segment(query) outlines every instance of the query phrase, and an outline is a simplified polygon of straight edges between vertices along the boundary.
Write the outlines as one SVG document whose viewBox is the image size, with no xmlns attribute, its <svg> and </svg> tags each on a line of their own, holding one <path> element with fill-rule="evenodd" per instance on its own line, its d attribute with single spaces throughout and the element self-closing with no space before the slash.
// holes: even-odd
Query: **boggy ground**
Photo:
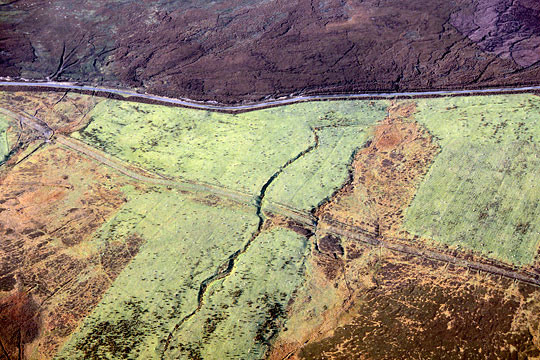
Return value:
<svg viewBox="0 0 540 360">
<path fill-rule="evenodd" d="M 314 254 L 314 261 L 326 260 L 340 263 L 340 269 L 332 275 L 311 281 L 329 289 L 336 288 L 341 296 L 332 309 L 325 310 L 324 306 L 330 302 L 325 296 L 297 297 L 287 332 L 283 331 L 269 359 L 475 359 L 521 359 L 540 356 L 537 307 L 538 289 L 511 283 L 511 281 L 475 273 L 462 268 L 454 268 L 413 257 L 359 245 L 353 242 L 338 240 L 342 250 L 342 255 L 323 251 Z M 310 306 L 324 310 L 318 323 L 310 327 L 305 325 L 310 323 L 313 313 L 299 311 Z"/>
<path fill-rule="evenodd" d="M 0 76 L 22 77 L 35 79 L 70 80 L 124 87 L 137 87 L 156 94 L 232 103 L 300 92 L 349 92 L 428 89 L 515 85 L 537 83 L 540 73 L 538 60 L 539 16 L 538 8 L 532 0 L 462 0 L 451 2 L 443 0 L 367 1 L 350 0 L 238 1 L 226 0 L 208 2 L 203 0 L 185 1 L 84 1 L 75 3 L 65 0 L 35 3 L 29 0 L 20 0 L 2 5 L 3 17 L 0 23 Z"/>
<path fill-rule="evenodd" d="M 357 152 L 352 165 L 351 180 L 329 201 L 316 211 L 318 218 L 329 222 L 336 221 L 359 228 L 370 233 L 374 236 L 408 236 L 400 229 L 403 217 L 403 212 L 414 196 L 416 189 L 439 150 L 437 144 L 431 139 L 431 135 L 414 121 L 415 104 L 399 102 L 389 108 L 388 117 L 375 127 L 373 138 L 364 148 Z"/>
<path fill-rule="evenodd" d="M 38 358 L 51 358 L 58 348 L 100 300 L 103 294 L 122 269 L 137 253 L 143 240 L 134 235 L 121 244 L 111 241 L 105 244 L 97 244 L 92 241 L 92 233 L 97 229 L 126 201 L 118 188 L 127 182 L 117 179 L 113 173 L 78 155 L 58 146 L 49 145 L 14 167 L 0 179 L 0 260 L 0 327 L 1 357 L 9 359 Z"/>
<path fill-rule="evenodd" d="M 0 107 L 25 116 L 35 116 L 45 123 L 56 132 L 63 133 L 69 133 L 77 130 L 85 126 L 89 120 L 87 116 L 97 103 L 104 99 L 91 96 L 69 92 L 12 92 L 6 91 L 0 93 Z"/>
</svg>

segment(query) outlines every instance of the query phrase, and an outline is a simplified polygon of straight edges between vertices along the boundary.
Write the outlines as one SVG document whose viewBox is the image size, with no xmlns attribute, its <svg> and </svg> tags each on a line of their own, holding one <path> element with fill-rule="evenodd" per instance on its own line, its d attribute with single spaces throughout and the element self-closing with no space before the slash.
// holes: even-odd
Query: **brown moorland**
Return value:
<svg viewBox="0 0 540 360">
<path fill-rule="evenodd" d="M 27 117 L 37 117 L 39 121 L 44 122 L 57 133 L 70 133 L 78 130 L 86 125 L 89 119 L 87 115 L 98 102 L 102 100 L 101 98 L 69 92 L 62 93 L 50 92 L 0 92 L 0 107 L 10 111 L 12 113 Z"/>
<path fill-rule="evenodd" d="M 318 262 L 322 259 L 327 262 L 340 263 L 339 270 L 330 278 L 316 265 L 310 283 L 319 288 L 336 288 L 340 297 L 325 311 L 324 305 L 329 301 L 313 292 L 311 296 L 297 297 L 289 315 L 291 319 L 300 318 L 281 333 L 269 356 L 270 359 L 481 359 L 499 358 L 503 359 L 535 357 L 540 355 L 538 306 L 538 293 L 534 287 L 513 283 L 509 280 L 474 272 L 376 248 L 370 248 L 345 239 L 337 239 L 343 249 L 343 255 L 330 254 L 322 250 L 313 252 L 313 262 Z M 310 306 L 324 310 L 319 316 L 320 322 L 315 326 L 305 326 L 313 320 L 301 310 Z"/>
<path fill-rule="evenodd" d="M 27 357 L 21 351 L 34 358 L 50 358 L 77 327 L 80 322 L 99 302 L 103 294 L 122 269 L 137 253 L 143 241 L 135 235 L 123 243 L 94 244 L 91 236 L 126 200 L 119 187 L 127 183 L 113 172 L 71 151 L 55 145 L 49 145 L 15 166 L 0 179 L 0 260 L 0 339 L 5 353 L 11 359 Z"/>
<path fill-rule="evenodd" d="M 539 52 L 540 40 L 540 10 L 534 0 L 402 0 L 347 0 L 205 1 L 201 0 L 183 1 L 80 1 L 56 0 L 45 2 L 20 0 L 1 4 L 3 14 L 0 26 L 0 75 L 18 78 L 68 80 L 112 86 L 136 88 L 161 95 L 231 103 L 300 93 L 325 93 L 435 89 L 536 84 L 540 76 Z"/>
<path fill-rule="evenodd" d="M 415 103 L 400 103 L 389 108 L 388 117 L 376 126 L 372 140 L 357 153 L 352 164 L 351 180 L 331 199 L 317 210 L 318 218 L 327 221 L 337 221 L 366 231 L 377 237 L 404 237 L 408 235 L 401 230 L 403 212 L 413 198 L 419 184 L 439 150 L 438 145 L 432 141 L 430 134 L 414 121 Z"/>
</svg>

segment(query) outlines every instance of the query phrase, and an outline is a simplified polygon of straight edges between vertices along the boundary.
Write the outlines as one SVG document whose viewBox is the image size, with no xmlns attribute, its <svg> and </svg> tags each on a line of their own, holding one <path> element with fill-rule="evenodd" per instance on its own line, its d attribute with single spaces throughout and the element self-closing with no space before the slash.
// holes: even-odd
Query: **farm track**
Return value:
<svg viewBox="0 0 540 360">
<path fill-rule="evenodd" d="M 372 246 L 376 246 L 403 253 L 422 257 L 431 260 L 444 262 L 454 265 L 488 273 L 520 281 L 540 287 L 540 275 L 526 272 L 502 263 L 492 260 L 484 262 L 466 258 L 461 254 L 453 252 L 449 253 L 422 248 L 421 246 L 413 246 L 405 243 L 408 239 L 390 238 L 382 238 L 371 232 L 331 219 L 326 218 L 318 220 L 311 213 L 266 200 L 262 208 L 262 200 L 265 196 L 254 196 L 237 192 L 223 188 L 203 184 L 187 183 L 166 179 L 141 175 L 144 170 L 129 168 L 123 165 L 120 161 L 111 159 L 107 154 L 101 155 L 99 151 L 63 136 L 57 136 L 58 142 L 72 149 L 82 153 L 136 180 L 153 184 L 177 188 L 182 191 L 194 193 L 207 193 L 243 204 L 256 205 L 261 213 L 270 211 L 299 223 L 314 233 L 318 230 L 324 229 L 324 232 L 353 239 Z"/>
<path fill-rule="evenodd" d="M 53 140 L 71 149 L 81 153 L 110 167 L 135 180 L 151 184 L 176 188 L 181 191 L 193 193 L 205 193 L 209 195 L 214 195 L 238 202 L 244 204 L 254 203 L 256 201 L 254 196 L 250 194 L 228 189 L 220 186 L 185 180 L 174 180 L 160 176 L 154 175 L 142 169 L 126 164 L 119 160 L 105 153 L 91 147 L 81 142 L 62 135 L 56 135 Z"/>
<path fill-rule="evenodd" d="M 229 105 L 214 103 L 206 103 L 188 99 L 178 99 L 143 93 L 122 89 L 117 89 L 84 85 L 78 85 L 74 83 L 62 82 L 0 81 L 0 88 L 13 89 L 36 89 L 58 91 L 72 90 L 82 92 L 89 92 L 94 94 L 113 95 L 120 96 L 119 100 L 135 101 L 137 99 L 165 105 L 173 105 L 203 110 L 234 113 L 252 111 L 272 107 L 281 106 L 310 101 L 341 100 L 362 100 L 408 98 L 418 98 L 448 96 L 462 96 L 517 93 L 540 91 L 540 85 L 520 87 L 452 90 L 443 90 L 408 92 L 360 93 L 295 96 L 239 105 Z"/>
<path fill-rule="evenodd" d="M 389 238 L 382 238 L 365 230 L 330 219 L 325 218 L 318 220 L 310 213 L 292 208 L 286 205 L 265 201 L 263 210 L 260 195 L 256 196 L 239 192 L 213 185 L 167 179 L 130 165 L 126 165 L 121 161 L 107 154 L 80 142 L 62 135 L 51 135 L 49 141 L 56 141 L 64 146 L 81 153 L 101 163 L 110 167 L 135 180 L 151 184 L 177 188 L 182 191 L 198 194 L 204 193 L 220 197 L 240 203 L 258 206 L 260 213 L 270 211 L 290 219 L 304 226 L 314 233 L 320 231 L 356 240 L 369 245 L 381 247 L 398 252 L 421 257 L 431 260 L 443 262 L 504 277 L 540 287 L 540 274 L 527 272 L 510 265 L 493 260 L 486 259 L 478 260 L 469 255 L 450 250 L 446 251 L 439 251 L 412 245 L 407 239 Z M 24 122 L 29 125 L 35 122 L 36 118 L 25 118 Z M 43 124 L 41 120 L 34 128 L 43 130 Z"/>
<path fill-rule="evenodd" d="M 39 119 L 31 115 L 25 113 L 23 114 L 19 114 L 13 110 L 4 108 L 0 108 L 0 112 L 7 116 L 11 117 L 19 122 L 20 126 L 22 127 L 25 125 L 30 127 L 40 133 L 45 139 L 49 139 L 53 134 L 53 130 L 49 126 Z"/>
<path fill-rule="evenodd" d="M 84 144 L 61 135 L 56 135 L 56 140 L 65 146 L 82 153 L 106 165 L 115 169 L 121 173 L 136 180 L 152 184 L 173 187 L 183 191 L 194 193 L 206 193 L 244 204 L 257 205 L 259 217 L 266 209 L 299 223 L 314 233 L 319 227 L 324 227 L 324 231 L 334 235 L 347 237 L 369 245 L 382 247 L 391 250 L 411 255 L 420 256 L 430 260 L 441 261 L 454 265 L 505 277 L 534 285 L 540 287 L 540 275 L 525 273 L 504 264 L 488 263 L 467 259 L 455 254 L 450 254 L 399 243 L 408 240 L 404 239 L 384 239 L 371 232 L 331 219 L 316 220 L 311 213 L 291 208 L 285 205 L 267 201 L 263 210 L 261 202 L 265 196 L 253 196 L 246 193 L 241 193 L 215 186 L 178 181 L 142 175 L 146 171 L 125 166 L 119 161 Z"/>
<path fill-rule="evenodd" d="M 477 271 L 485 272 L 493 275 L 500 276 L 525 283 L 535 286 L 540 287 L 540 275 L 521 270 L 516 267 L 488 259 L 481 261 L 474 259 L 470 256 L 453 251 L 444 252 L 412 245 L 410 241 L 406 245 L 407 239 L 391 238 L 378 237 L 362 229 L 330 219 L 326 219 L 320 222 L 325 226 L 324 232 L 356 240 L 369 245 L 377 247 L 385 248 L 389 250 L 409 255 L 421 257 L 429 260 L 447 263 L 455 266 L 462 267 Z"/>
</svg>

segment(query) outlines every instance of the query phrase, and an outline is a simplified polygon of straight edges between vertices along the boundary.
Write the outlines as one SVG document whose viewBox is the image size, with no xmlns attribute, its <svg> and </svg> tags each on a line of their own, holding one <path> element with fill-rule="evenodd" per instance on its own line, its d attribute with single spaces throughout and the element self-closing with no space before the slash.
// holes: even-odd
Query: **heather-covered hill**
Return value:
<svg viewBox="0 0 540 360">
<path fill-rule="evenodd" d="M 18 78 L 68 80 L 112 86 L 139 88 L 157 94 L 230 103 L 301 92 L 353 92 L 391 90 L 408 90 L 517 85 L 538 83 L 540 78 L 540 8 L 534 0 L 402 0 L 301 0 L 249 1 L 159 0 L 78 1 L 58 0 L 43 2 L 2 0 L 0 4 L 0 75 Z"/>
</svg>

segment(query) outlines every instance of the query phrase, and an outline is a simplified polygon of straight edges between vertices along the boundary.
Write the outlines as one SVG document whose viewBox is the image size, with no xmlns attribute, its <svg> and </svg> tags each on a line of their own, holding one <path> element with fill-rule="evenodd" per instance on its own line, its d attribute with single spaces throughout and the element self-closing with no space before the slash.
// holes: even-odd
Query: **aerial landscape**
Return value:
<svg viewBox="0 0 540 360">
<path fill-rule="evenodd" d="M 540 359 L 540 4 L 535 0 L 410 0 L 134 1 L 0 0 L 0 359 L 486 359 Z"/>
</svg>

